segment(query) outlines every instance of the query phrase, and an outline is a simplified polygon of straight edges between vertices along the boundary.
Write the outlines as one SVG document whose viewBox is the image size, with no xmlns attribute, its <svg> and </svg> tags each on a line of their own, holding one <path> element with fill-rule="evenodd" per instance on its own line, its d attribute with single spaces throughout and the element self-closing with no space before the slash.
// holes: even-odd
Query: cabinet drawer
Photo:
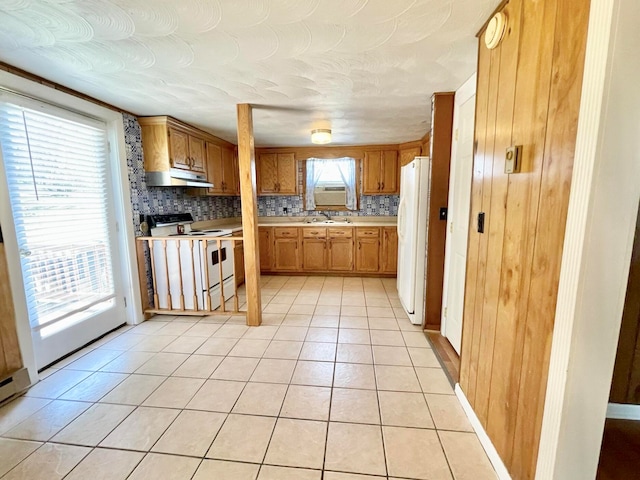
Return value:
<svg viewBox="0 0 640 480">
<path fill-rule="evenodd" d="M 277 238 L 296 238 L 298 235 L 298 231 L 297 227 L 274 227 L 274 236 Z"/>
<path fill-rule="evenodd" d="M 329 228 L 328 231 L 329 238 L 353 238 L 353 228 Z"/>
<path fill-rule="evenodd" d="M 356 236 L 359 238 L 364 238 L 379 237 L 380 231 L 381 230 L 377 227 L 360 227 L 356 228 Z"/>
<path fill-rule="evenodd" d="M 302 229 L 303 233 L 303 238 L 326 238 L 327 233 L 327 229 L 325 228 L 304 228 Z"/>
</svg>

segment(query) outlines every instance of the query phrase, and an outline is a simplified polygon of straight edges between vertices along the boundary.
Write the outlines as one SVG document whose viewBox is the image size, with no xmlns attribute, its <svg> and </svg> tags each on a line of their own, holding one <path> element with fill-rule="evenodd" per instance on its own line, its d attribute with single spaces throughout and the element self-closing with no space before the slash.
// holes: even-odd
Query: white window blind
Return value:
<svg viewBox="0 0 640 480">
<path fill-rule="evenodd" d="M 93 310 L 103 302 L 110 302 L 115 295 L 108 230 L 107 175 L 107 126 L 93 120 L 71 120 L 9 103 L 0 102 L 0 143 L 20 252 L 30 322 L 33 329 L 41 329 L 71 317 L 77 319 L 82 317 L 82 312 Z"/>
</svg>

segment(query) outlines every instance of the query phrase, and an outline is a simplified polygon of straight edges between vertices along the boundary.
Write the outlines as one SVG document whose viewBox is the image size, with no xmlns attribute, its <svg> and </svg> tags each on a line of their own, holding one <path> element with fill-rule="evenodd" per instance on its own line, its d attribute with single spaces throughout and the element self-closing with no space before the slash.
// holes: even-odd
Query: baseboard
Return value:
<svg viewBox="0 0 640 480">
<path fill-rule="evenodd" d="M 640 405 L 626 404 L 609 403 L 607 409 L 606 417 L 612 419 L 635 420 L 640 420 Z"/>
<path fill-rule="evenodd" d="M 459 384 L 455 384 L 455 393 L 462 405 L 463 409 L 467 416 L 470 422 L 496 473 L 499 480 L 513 480 L 493 444 L 481 424 L 466 397 Z"/>
<path fill-rule="evenodd" d="M 27 368 L 22 368 L 14 373 L 8 378 L 3 380 L 2 385 L 0 388 L 0 403 L 30 386 L 30 381 Z"/>
</svg>

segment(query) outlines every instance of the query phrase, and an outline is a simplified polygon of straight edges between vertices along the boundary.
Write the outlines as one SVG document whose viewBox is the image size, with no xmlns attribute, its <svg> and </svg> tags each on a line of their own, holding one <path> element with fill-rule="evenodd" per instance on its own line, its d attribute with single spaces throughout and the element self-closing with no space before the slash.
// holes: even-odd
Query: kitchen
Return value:
<svg viewBox="0 0 640 480">
<path fill-rule="evenodd" d="M 475 133 L 467 276 L 476 288 L 466 289 L 459 381 L 454 392 L 422 331 L 406 319 L 394 276 L 394 224 L 403 210 L 398 193 L 400 165 L 427 151 L 435 165 L 439 122 L 427 120 L 431 93 L 458 89 L 473 71 L 475 61 L 456 63 L 462 47 L 449 37 L 449 55 L 435 60 L 423 51 L 435 78 L 447 77 L 438 62 L 452 61 L 459 76 L 444 88 L 413 83 L 404 47 L 393 51 L 389 68 L 362 73 L 377 45 L 421 42 L 425 18 L 398 3 L 384 8 L 344 5 L 355 18 L 377 25 L 358 38 L 347 14 L 347 35 L 288 24 L 264 28 L 265 18 L 313 15 L 277 2 L 243 14 L 240 4 L 216 11 L 217 2 L 199 2 L 203 14 L 175 23 L 171 7 L 157 9 L 154 23 L 132 10 L 117 19 L 120 33 L 110 38 L 93 18 L 65 38 L 78 48 L 27 64 L 33 45 L 9 48 L 0 75 L 4 121 L 23 137 L 59 136 L 85 125 L 86 146 L 112 160 L 104 171 L 82 163 L 76 187 L 91 186 L 90 194 L 102 199 L 104 184 L 115 188 L 114 202 L 83 217 L 82 200 L 47 189 L 40 176 L 48 167 L 41 151 L 4 150 L 2 176 L 25 188 L 13 220 L 4 183 L 0 213 L 8 259 L 2 288 L 6 317 L 19 319 L 14 339 L 3 336 L 3 347 L 25 360 L 11 381 L 0 388 L 17 391 L 40 379 L 24 398 L 0 407 L 1 447 L 15 453 L 6 478 L 25 473 L 36 479 L 42 461 L 65 459 L 62 476 L 86 478 L 95 465 L 111 463 L 133 478 L 153 478 L 153 472 L 175 469 L 178 479 L 228 474 L 235 478 L 282 478 L 296 467 L 310 477 L 343 478 L 339 472 L 412 478 L 493 475 L 483 448 L 500 478 L 532 478 L 538 470 L 595 469 L 594 460 L 571 463 L 567 448 L 550 448 L 559 433 L 557 376 L 566 371 L 558 344 L 566 332 L 553 330 L 555 295 L 567 288 L 565 268 L 574 249 L 561 247 L 565 223 L 575 226 L 575 201 L 569 205 L 569 193 L 586 187 L 592 176 L 577 174 L 600 159 L 576 162 L 572 184 L 573 146 L 577 121 L 597 111 L 579 107 L 581 71 L 589 8 L 569 11 L 556 5 L 512 1 L 493 14 L 494 2 L 481 13 L 461 4 L 431 14 L 434 24 L 477 17 L 476 30 L 488 19 L 479 41 L 478 122 Z M 69 251 L 17 246 L 19 233 L 55 221 L 77 235 L 72 263 L 56 277 L 65 287 L 72 317 L 82 303 L 100 318 L 88 332 L 75 329 L 81 345 L 126 321 L 137 326 L 124 326 L 38 375 L 37 371 L 70 347 L 57 329 L 58 304 L 48 297 L 28 324 L 27 299 L 44 284 L 38 269 Z M 222 178 L 197 195 L 183 187 L 154 187 L 147 184 L 142 116 L 168 115 L 183 138 L 179 169 Z M 354 158 L 359 216 L 324 208 L 306 216 L 310 160 Z M 277 79 L 263 67 L 269 57 L 281 72 L 286 61 L 273 53 L 284 36 L 312 32 L 316 43 L 289 41 L 316 54 L 343 42 L 323 63 L 338 75 L 314 77 L 315 86 L 304 74 Z M 241 25 L 263 40 L 251 50 L 224 35 L 215 38 L 226 45 L 218 57 L 192 42 L 194 33 L 213 30 L 222 17 L 221 29 Z M 119 60 L 101 44 L 101 55 L 84 50 L 82 32 L 96 31 L 101 43 L 132 35 L 132 24 L 148 47 Z M 338 95 L 332 124 L 318 117 L 307 124 L 300 113 L 336 86 L 365 94 L 355 104 Z M 164 281 L 149 266 L 173 278 L 163 254 L 192 265 L 193 293 L 159 288 Z M 445 262 L 431 235 L 442 240 L 452 217 L 446 201 L 430 201 L 428 249 Z M 49 15 L 48 2 L 34 2 L 30 11 L 15 3 L 4 25 L 28 24 L 44 32 L 28 15 Z M 331 130 L 338 151 L 326 155 L 308 146 L 311 130 Z M 435 303 L 424 298 L 426 326 L 437 329 L 448 313 L 439 291 Z M 584 79 L 615 77 L 619 70 L 586 68 L 611 59 L 604 53 L 596 60 L 589 42 Z M 58 209 L 34 223 L 27 214 L 40 198 L 59 198 Z M 525 145 L 510 170 L 502 174 L 505 150 L 514 142 Z M 73 293 L 76 278 L 99 288 L 91 299 Z M 599 446 L 601 410 L 582 448 Z M 135 115 L 113 108 L 125 86 L 135 91 L 126 102 Z M 73 179 L 67 157 L 56 150 L 62 183 Z M 357 53 L 350 75 L 341 75 L 343 48 Z M 38 273 L 23 289 L 17 258 Z M 117 73 L 132 63 L 149 66 L 158 66 L 123 78 Z M 587 30 L 605 46 L 610 34 L 591 21 Z M 91 82 L 83 88 L 80 71 L 100 59 Z M 38 111 L 53 112 L 51 104 L 68 106 L 54 124 Z M 237 83 L 219 74 L 238 57 Z M 532 297 L 511 294 L 519 283 L 531 279 Z M 141 320 L 155 308 L 172 305 L 172 315 Z M 213 111 L 231 91 L 239 108 Z M 75 63 L 73 76 L 51 63 L 54 57 Z M 340 23 L 326 3 L 312 14 Z M 187 235 L 190 229 L 222 230 L 225 236 Z M 593 0 L 591 17 L 607 18 L 604 5 Z M 150 216 L 190 213 L 179 228 L 171 219 Z M 449 140 L 439 146 L 450 149 L 459 133 L 449 120 Z M 635 215 L 624 206 L 612 231 Z M 539 157 L 526 147 L 536 142 L 549 135 Z M 104 412 L 111 418 L 90 432 L 85 428 Z M 192 448 L 177 438 L 201 429 Z M 172 254 L 163 235 L 182 234 Z M 299 410 L 301 400 L 314 391 L 314 408 Z M 254 453 L 239 448 L 249 427 Z M 200 123 L 206 111 L 216 118 L 218 129 Z M 622 184 L 634 175 L 622 169 L 611 173 Z M 207 83 L 202 68 L 208 62 L 216 88 Z M 398 29 L 387 31 L 386 14 L 398 19 Z M 306 448 L 292 448 L 286 438 L 302 438 Z M 335 175 L 323 188 L 323 195 L 336 191 Z M 44 417 L 61 423 L 43 434 Z M 163 47 L 180 67 L 168 69 Z M 208 316 L 182 315 L 194 305 Z M 161 243 L 145 257 L 144 242 Z M 85 14 L 68 10 L 65 18 L 76 21 Z M 579 407 L 597 409 L 595 395 Z M 380 91 L 393 90 L 393 109 Z M 12 166 L 31 162 L 31 175 Z M 593 383 L 605 389 L 607 371 Z M 601 142 L 596 121 L 590 141 Z M 424 446 L 429 446 L 431 465 L 423 462 Z M 39 243 L 47 239 L 43 228 L 35 229 Z M 115 271 L 105 267 L 110 247 Z M 96 219 L 115 220 L 106 231 Z M 538 214 L 538 208 L 551 210 L 558 218 Z M 569 365 L 585 369 L 592 358 Z M 602 302 L 616 318 L 618 306 Z M 583 319 L 577 315 L 563 319 L 571 325 Z M 558 309 L 572 298 L 558 295 Z M 403 94 L 422 91 L 421 101 Z M 154 36 L 168 36 L 162 49 Z M 71 319 L 69 328 L 90 324 Z M 540 55 L 518 54 L 538 47 Z M 449 181 L 433 183 L 432 194 Z M 373 106 L 391 115 L 372 115 Z M 460 31 L 449 22 L 447 35 Z M 55 240 L 69 233 L 59 227 Z M 146 441 L 139 436 L 154 427 Z"/>
</svg>

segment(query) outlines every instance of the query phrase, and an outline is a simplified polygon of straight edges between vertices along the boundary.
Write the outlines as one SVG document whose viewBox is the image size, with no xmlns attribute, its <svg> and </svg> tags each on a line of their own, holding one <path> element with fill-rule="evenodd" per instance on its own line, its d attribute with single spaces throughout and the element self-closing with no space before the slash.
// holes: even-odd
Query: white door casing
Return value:
<svg viewBox="0 0 640 480">
<path fill-rule="evenodd" d="M 448 209 L 448 220 L 445 253 L 441 332 L 449 341 L 456 351 L 460 354 L 461 346 L 465 280 L 472 178 L 473 172 L 473 154 L 475 111 L 476 73 L 455 93 L 451 163 Z"/>
</svg>

